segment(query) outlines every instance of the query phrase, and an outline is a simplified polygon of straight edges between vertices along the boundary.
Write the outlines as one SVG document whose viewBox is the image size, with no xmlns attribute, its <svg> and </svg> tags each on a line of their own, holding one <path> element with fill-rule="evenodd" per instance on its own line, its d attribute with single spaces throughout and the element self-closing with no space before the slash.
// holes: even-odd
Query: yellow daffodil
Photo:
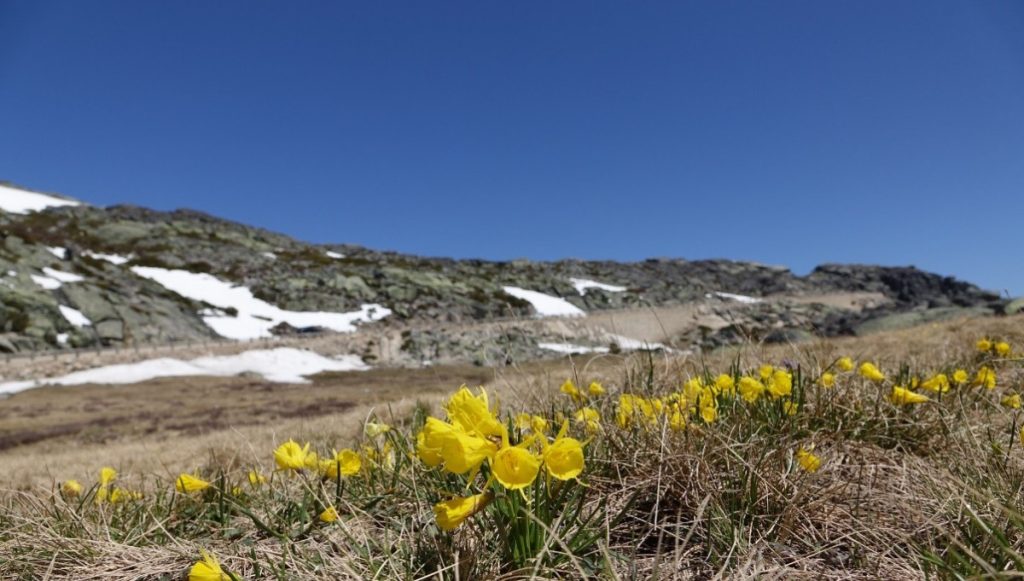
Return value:
<svg viewBox="0 0 1024 581">
<path fill-rule="evenodd" d="M 588 392 L 590 396 L 594 397 L 598 397 L 606 393 L 605 389 L 601 383 L 595 381 L 590 383 L 588 387 Z"/>
<path fill-rule="evenodd" d="M 854 361 L 849 356 L 844 356 L 837 360 L 836 367 L 842 372 L 849 372 L 853 370 L 855 366 Z"/>
<path fill-rule="evenodd" d="M 749 403 L 753 403 L 757 401 L 767 389 L 761 381 L 749 376 L 742 376 L 739 382 L 738 390 L 742 398 Z"/>
<path fill-rule="evenodd" d="M 544 418 L 535 414 L 531 419 L 531 430 L 536 434 L 546 434 L 549 428 L 549 422 Z"/>
<path fill-rule="evenodd" d="M 575 402 L 579 402 L 586 398 L 585 396 L 571 379 L 567 379 L 560 387 L 561 393 L 567 395 Z"/>
<path fill-rule="evenodd" d="M 1013 409 L 1020 409 L 1022 405 L 1022 399 L 1020 395 L 1016 393 L 1015 393 L 1004 396 L 1001 401 L 1001 405 L 1008 408 Z"/>
<path fill-rule="evenodd" d="M 339 452 L 335 451 L 334 457 L 330 459 L 324 459 L 320 461 L 319 470 L 323 477 L 333 480 L 337 480 L 339 475 L 346 477 L 352 476 L 359 473 L 362 466 L 362 460 L 360 454 L 350 449 L 344 449 Z"/>
<path fill-rule="evenodd" d="M 481 387 L 478 395 L 474 395 L 463 385 L 449 401 L 446 407 L 448 417 L 452 424 L 468 434 L 484 438 L 491 437 L 500 437 L 504 429 L 504 425 L 496 416 L 496 410 L 492 411 L 486 391 Z"/>
<path fill-rule="evenodd" d="M 820 383 L 823 387 L 828 388 L 834 387 L 835 383 L 835 375 L 830 372 L 826 372 L 821 375 L 820 379 Z"/>
<path fill-rule="evenodd" d="M 109 500 L 113 505 L 131 500 L 139 500 L 143 498 L 142 492 L 132 491 L 120 488 L 116 488 L 110 493 Z"/>
<path fill-rule="evenodd" d="M 732 375 L 724 374 L 720 374 L 715 379 L 714 386 L 714 390 L 719 394 L 731 397 L 735 394 L 735 381 Z"/>
<path fill-rule="evenodd" d="M 767 381 L 772 375 L 774 371 L 774 366 L 767 364 L 763 364 L 759 369 L 759 374 L 762 381 Z"/>
<path fill-rule="evenodd" d="M 701 417 L 705 424 L 711 424 L 715 422 L 718 418 L 718 410 L 716 406 L 708 405 L 700 407 L 700 413 Z"/>
<path fill-rule="evenodd" d="M 949 391 L 950 387 L 950 383 L 946 375 L 939 373 L 920 383 L 920 388 L 937 393 L 944 393 Z"/>
<path fill-rule="evenodd" d="M 424 426 L 417 435 L 417 455 L 424 464 L 431 467 L 439 466 L 443 460 L 441 452 L 445 439 L 456 430 L 453 426 L 437 418 L 427 416 Z"/>
<path fill-rule="evenodd" d="M 994 350 L 999 356 L 1004 357 L 1008 356 L 1011 352 L 1011 347 L 1009 343 L 1001 341 L 994 344 Z"/>
<path fill-rule="evenodd" d="M 367 422 L 364 427 L 364 432 L 367 437 L 372 438 L 379 436 L 391 431 L 391 426 L 385 423 Z"/>
<path fill-rule="evenodd" d="M 76 497 L 80 495 L 84 487 L 76 480 L 65 480 L 61 486 L 61 492 L 66 496 Z"/>
<path fill-rule="evenodd" d="M 319 514 L 318 518 L 321 522 L 328 523 L 332 523 L 338 520 L 339 516 L 337 511 L 334 506 L 329 506 L 323 511 Z"/>
<path fill-rule="evenodd" d="M 795 454 L 796 459 L 801 468 L 807 472 L 812 473 L 816 472 L 821 467 L 821 459 L 812 452 L 813 448 L 809 449 L 802 447 Z"/>
<path fill-rule="evenodd" d="M 984 387 L 990 390 L 996 386 L 996 376 L 995 371 L 990 368 L 984 366 L 979 369 L 973 382 L 973 385 Z"/>
<path fill-rule="evenodd" d="M 543 459 L 546 470 L 553 477 L 562 481 L 578 478 L 584 468 L 584 461 L 583 444 L 574 438 L 565 436 L 569 424 L 565 423 L 553 443 L 544 445 Z"/>
<path fill-rule="evenodd" d="M 952 378 L 953 382 L 957 385 L 961 385 L 965 384 L 969 380 L 969 376 L 967 371 L 963 369 L 958 369 L 954 371 Z"/>
<path fill-rule="evenodd" d="M 532 418 L 531 414 L 523 412 L 516 415 L 514 419 L 514 423 L 515 427 L 521 430 L 527 430 L 531 429 L 532 425 Z"/>
<path fill-rule="evenodd" d="M 117 477 L 117 471 L 110 467 L 105 467 L 101 469 L 99 479 L 99 483 L 101 487 L 105 487 L 114 481 Z"/>
<path fill-rule="evenodd" d="M 435 519 L 438 525 L 442 530 L 449 531 L 453 530 L 469 518 L 485 508 L 493 498 L 493 494 L 489 492 L 455 499 L 435 504 L 434 509 Z"/>
<path fill-rule="evenodd" d="M 786 414 L 790 416 L 797 415 L 799 408 L 799 404 L 788 400 L 783 403 L 783 409 Z"/>
<path fill-rule="evenodd" d="M 927 396 L 913 392 L 900 386 L 894 386 L 889 398 L 892 403 L 896 405 L 907 405 L 927 402 L 931 400 Z"/>
<path fill-rule="evenodd" d="M 248 480 L 251 486 L 256 487 L 263 484 L 267 481 L 265 477 L 256 470 L 250 470 L 248 474 Z"/>
<path fill-rule="evenodd" d="M 767 389 L 774 399 L 791 396 L 792 390 L 792 375 L 787 371 L 780 369 L 775 369 L 768 380 Z"/>
<path fill-rule="evenodd" d="M 599 411 L 593 408 L 586 407 L 576 411 L 575 420 L 577 423 L 584 424 L 588 433 L 592 434 L 600 431 L 600 423 L 601 417 Z"/>
<path fill-rule="evenodd" d="M 310 452 L 310 444 L 306 443 L 303 447 L 291 439 L 281 445 L 273 452 L 275 462 L 279 470 L 286 470 L 299 471 L 309 467 L 310 459 L 315 459 L 315 453 Z"/>
<path fill-rule="evenodd" d="M 189 572 L 188 581 L 230 581 L 230 576 L 225 573 L 215 557 L 211 554 L 201 550 L 201 559 L 192 566 Z"/>
<path fill-rule="evenodd" d="M 678 404 L 674 404 L 671 412 L 669 415 L 669 420 L 668 424 L 670 429 L 677 432 L 685 430 L 686 425 L 686 417 L 680 408 Z"/>
<path fill-rule="evenodd" d="M 468 472 L 475 474 L 484 461 L 492 458 L 497 451 L 497 447 L 495 443 L 480 437 L 470 435 L 460 430 L 454 430 L 443 437 L 440 455 L 443 460 L 443 466 L 445 470 L 455 474 L 464 474 Z"/>
<path fill-rule="evenodd" d="M 881 372 L 877 366 L 870 362 L 865 362 L 860 366 L 859 371 L 860 375 L 872 381 L 877 382 L 885 381 L 885 375 Z"/>
<path fill-rule="evenodd" d="M 983 353 L 987 352 L 991 350 L 993 345 L 991 341 L 983 338 L 984 339 L 979 339 L 976 343 L 976 347 L 977 351 Z"/>
<path fill-rule="evenodd" d="M 200 492 L 205 490 L 210 487 L 210 483 L 193 475 L 183 473 L 176 479 L 176 488 L 179 492 L 186 493 Z"/>
<path fill-rule="evenodd" d="M 506 437 L 501 448 L 493 456 L 490 463 L 491 471 L 498 482 L 507 489 L 514 490 L 525 488 L 534 482 L 539 471 L 541 459 L 527 449 L 533 441 L 532 437 L 517 446 L 510 446 Z"/>
</svg>

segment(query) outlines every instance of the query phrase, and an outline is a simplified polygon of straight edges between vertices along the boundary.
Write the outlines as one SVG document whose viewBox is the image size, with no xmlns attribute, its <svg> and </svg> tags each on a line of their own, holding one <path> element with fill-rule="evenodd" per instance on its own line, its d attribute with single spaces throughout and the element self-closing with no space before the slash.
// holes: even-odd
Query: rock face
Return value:
<svg viewBox="0 0 1024 581">
<path fill-rule="evenodd" d="M 460 260 L 421 257 L 373 250 L 353 245 L 313 245 L 279 234 L 187 210 L 160 212 L 132 206 L 116 206 L 104 209 L 85 205 L 53 208 L 25 215 L 0 214 L 0 352 L 88 346 L 170 342 L 215 336 L 199 315 L 213 306 L 182 297 L 130 271 L 134 265 L 201 272 L 250 289 L 257 298 L 291 311 L 350 312 L 369 302 L 392 309 L 393 315 L 377 325 L 403 325 L 421 329 L 406 336 L 406 347 L 425 360 L 442 350 L 462 352 L 487 351 L 488 345 L 471 337 L 441 336 L 428 330 L 431 326 L 534 317 L 532 305 L 502 291 L 507 285 L 560 297 L 587 312 L 708 303 L 712 312 L 729 302 L 728 316 L 716 311 L 708 315 L 715 324 L 699 324 L 672 339 L 680 346 L 712 347 L 744 339 L 787 341 L 814 335 L 852 334 L 966 313 L 999 313 L 1008 302 L 969 283 L 907 267 L 827 264 L 802 278 L 781 267 L 725 260 L 652 259 L 633 263 L 569 260 L 553 262 Z M 523 356 L 536 351 L 536 339 L 511 335 L 502 339 Z M 871 295 L 879 298 L 867 306 L 838 305 L 827 296 Z M 627 289 L 621 292 L 591 287 L 579 292 L 572 279 L 584 279 Z M 78 326 L 61 309 L 77 309 L 91 324 Z M 40 282 L 50 272 L 75 281 Z M 275 331 L 296 333 L 285 324 Z"/>
</svg>

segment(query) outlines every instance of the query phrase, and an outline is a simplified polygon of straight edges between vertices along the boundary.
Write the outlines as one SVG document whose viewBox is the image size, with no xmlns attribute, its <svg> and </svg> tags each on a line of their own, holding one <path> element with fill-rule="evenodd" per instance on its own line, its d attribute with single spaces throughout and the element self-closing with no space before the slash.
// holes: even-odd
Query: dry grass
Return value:
<svg viewBox="0 0 1024 581">
<path fill-rule="evenodd" d="M 250 578 L 432 578 L 597 576 L 622 579 L 689 578 L 883 579 L 1021 577 L 1024 522 L 1014 510 L 1024 502 L 1024 455 L 1018 442 L 1007 451 L 1008 437 L 1018 418 L 982 389 L 910 410 L 882 406 L 862 382 L 809 396 L 798 416 L 750 416 L 739 406 L 708 427 L 695 420 L 683 435 L 666 429 L 616 431 L 613 423 L 588 448 L 585 505 L 603 509 L 598 548 L 577 555 L 563 550 L 568 539 L 553 531 L 548 552 L 565 558 L 526 570 L 509 569 L 496 552 L 494 531 L 469 526 L 449 536 L 434 529 L 429 508 L 438 492 L 415 461 L 402 469 L 415 481 L 398 493 L 394 483 L 353 484 L 338 508 L 345 516 L 339 523 L 287 541 L 267 534 L 238 512 L 212 518 L 210 505 L 188 505 L 165 492 L 178 472 L 199 467 L 234 474 L 271 463 L 268 450 L 287 437 L 313 440 L 322 449 L 353 441 L 370 411 L 408 431 L 423 409 L 435 409 L 441 393 L 482 378 L 466 370 L 383 373 L 373 381 L 380 387 L 361 399 L 338 377 L 324 377 L 301 397 L 281 391 L 254 405 L 300 409 L 307 402 L 346 401 L 354 407 L 311 417 L 238 414 L 221 429 L 193 432 L 164 429 L 141 435 L 128 425 L 103 442 L 92 444 L 76 433 L 6 450 L 0 458 L 0 474 L 22 490 L 4 492 L 0 513 L 0 576 L 9 578 L 128 579 L 181 579 L 201 546 L 215 549 L 229 568 Z M 842 354 L 875 361 L 892 374 L 902 367 L 919 374 L 974 364 L 973 339 L 994 335 L 1024 346 L 1024 317 L 958 321 L 873 336 L 780 346 L 749 345 L 700 356 L 598 356 L 487 371 L 487 384 L 508 412 L 565 408 L 556 387 L 570 374 L 581 384 L 595 379 L 632 393 L 663 395 L 677 389 L 683 377 L 788 360 L 814 375 Z M 108 512 L 50 494 L 54 481 L 91 474 L 104 464 L 116 464 L 128 480 L 147 490 L 147 500 Z M 279 517 L 305 492 L 293 481 L 272 492 L 253 494 L 253 506 Z M 191 387 L 229 408 L 248 380 L 221 380 L 217 390 L 200 382 Z M 1024 390 L 1020 361 L 1000 363 L 998 393 Z M 817 473 L 806 473 L 794 465 L 793 450 L 810 442 L 825 463 Z M 137 405 L 170 410 L 155 394 L 171 390 L 156 384 Z M 75 405 L 40 393 L 51 415 Z M 614 397 L 600 407 L 605 418 L 614 418 Z M 402 389 L 419 381 L 415 394 Z"/>
</svg>

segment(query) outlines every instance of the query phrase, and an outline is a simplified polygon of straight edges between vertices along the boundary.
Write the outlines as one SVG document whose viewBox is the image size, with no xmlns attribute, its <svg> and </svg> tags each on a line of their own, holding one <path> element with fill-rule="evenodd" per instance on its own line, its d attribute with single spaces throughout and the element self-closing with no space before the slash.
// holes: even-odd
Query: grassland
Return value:
<svg viewBox="0 0 1024 581">
<path fill-rule="evenodd" d="M 0 454 L 0 578 L 185 579 L 203 549 L 217 555 L 225 571 L 246 579 L 425 578 L 790 578 L 823 579 L 1016 578 L 1024 568 L 1024 520 L 1019 513 L 1024 475 L 1019 411 L 1000 402 L 1024 389 L 1024 368 L 1018 355 L 978 354 L 974 343 L 983 336 L 1009 342 L 1018 354 L 1024 347 L 1024 316 L 959 321 L 867 337 L 775 346 L 749 345 L 705 355 L 608 355 L 497 369 L 446 368 L 324 375 L 311 386 L 269 386 L 247 378 L 153 382 L 140 386 L 31 391 L 0 403 L 4 449 Z M 585 449 L 585 467 L 578 478 L 561 480 L 544 471 L 523 490 L 509 490 L 491 457 L 476 476 L 426 464 L 415 440 L 428 416 L 446 419 L 441 404 L 462 383 L 484 385 L 512 440 L 541 455 L 540 426 L 515 421 L 521 411 L 542 417 L 550 424 L 543 442 L 554 442 L 562 417 Z M 765 363 L 791 376 L 791 393 L 749 402 L 727 391 L 713 394 L 714 419 L 704 416 L 705 395 L 687 393 L 686 383 L 697 378 L 706 389 L 720 375 L 756 378 Z M 310 443 L 322 458 L 345 446 L 362 455 L 359 472 L 337 479 L 318 469 L 280 470 L 272 452 L 288 438 Z M 996 372 L 996 387 L 955 385 L 943 394 L 917 387 L 930 401 L 903 406 L 889 400 L 894 387 L 965 369 L 973 380 L 983 366 Z M 489 504 L 448 532 L 435 519 L 436 504 L 479 492 Z M 117 486 L 128 492 L 120 503 L 98 502 L 97 472 L 106 465 L 118 469 Z M 840 356 L 876 363 L 887 379 L 876 382 L 835 368 Z M 623 394 L 657 404 L 663 411 L 623 417 Z M 566 377 L 582 388 L 597 380 L 607 393 L 571 398 L 558 390 Z M 194 492 L 175 490 L 181 473 L 197 474 L 208 486 Z M 366 421 L 391 425 L 391 431 L 374 437 L 363 432 Z M 574 420 L 584 407 L 601 415 L 595 426 Z M 81 492 L 60 491 L 69 478 L 82 481 Z M 328 523 L 318 517 L 329 507 L 340 517 Z M 835 386 L 822 386 L 824 372 L 835 372 Z M 249 483 L 251 470 L 268 478 L 268 483 Z M 800 451 L 813 453 L 821 466 L 806 462 Z M 683 410 L 685 426 L 674 420 L 671 409 Z"/>
</svg>

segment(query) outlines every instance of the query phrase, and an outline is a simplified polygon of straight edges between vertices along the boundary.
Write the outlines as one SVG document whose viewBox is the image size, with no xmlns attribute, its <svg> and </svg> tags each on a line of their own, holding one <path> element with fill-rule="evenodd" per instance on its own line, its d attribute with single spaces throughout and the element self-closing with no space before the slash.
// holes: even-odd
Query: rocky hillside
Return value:
<svg viewBox="0 0 1024 581">
<path fill-rule="evenodd" d="M 574 308 L 588 314 L 619 309 L 703 305 L 703 318 L 667 339 L 677 346 L 713 346 L 743 338 L 789 340 L 809 336 L 850 334 L 972 313 L 997 314 L 1005 311 L 1008 302 L 971 284 L 914 269 L 856 265 L 822 265 L 803 278 L 782 267 L 723 260 L 652 259 L 634 263 L 568 260 L 554 262 L 461 260 L 421 257 L 373 250 L 353 245 L 313 245 L 283 235 L 188 210 L 161 212 L 130 206 L 99 208 L 64 199 L 41 209 L 12 205 L 20 189 L 0 186 L 0 352 L 178 341 L 221 335 L 238 338 L 248 333 L 292 333 L 314 327 L 343 330 L 348 323 L 422 328 L 509 318 L 528 318 Z M 555 302 L 556 311 L 537 310 L 537 298 L 515 289 L 539 292 Z M 252 297 L 237 297 L 231 285 L 249 288 Z M 352 313 L 350 319 L 337 319 L 339 313 Z"/>
</svg>

